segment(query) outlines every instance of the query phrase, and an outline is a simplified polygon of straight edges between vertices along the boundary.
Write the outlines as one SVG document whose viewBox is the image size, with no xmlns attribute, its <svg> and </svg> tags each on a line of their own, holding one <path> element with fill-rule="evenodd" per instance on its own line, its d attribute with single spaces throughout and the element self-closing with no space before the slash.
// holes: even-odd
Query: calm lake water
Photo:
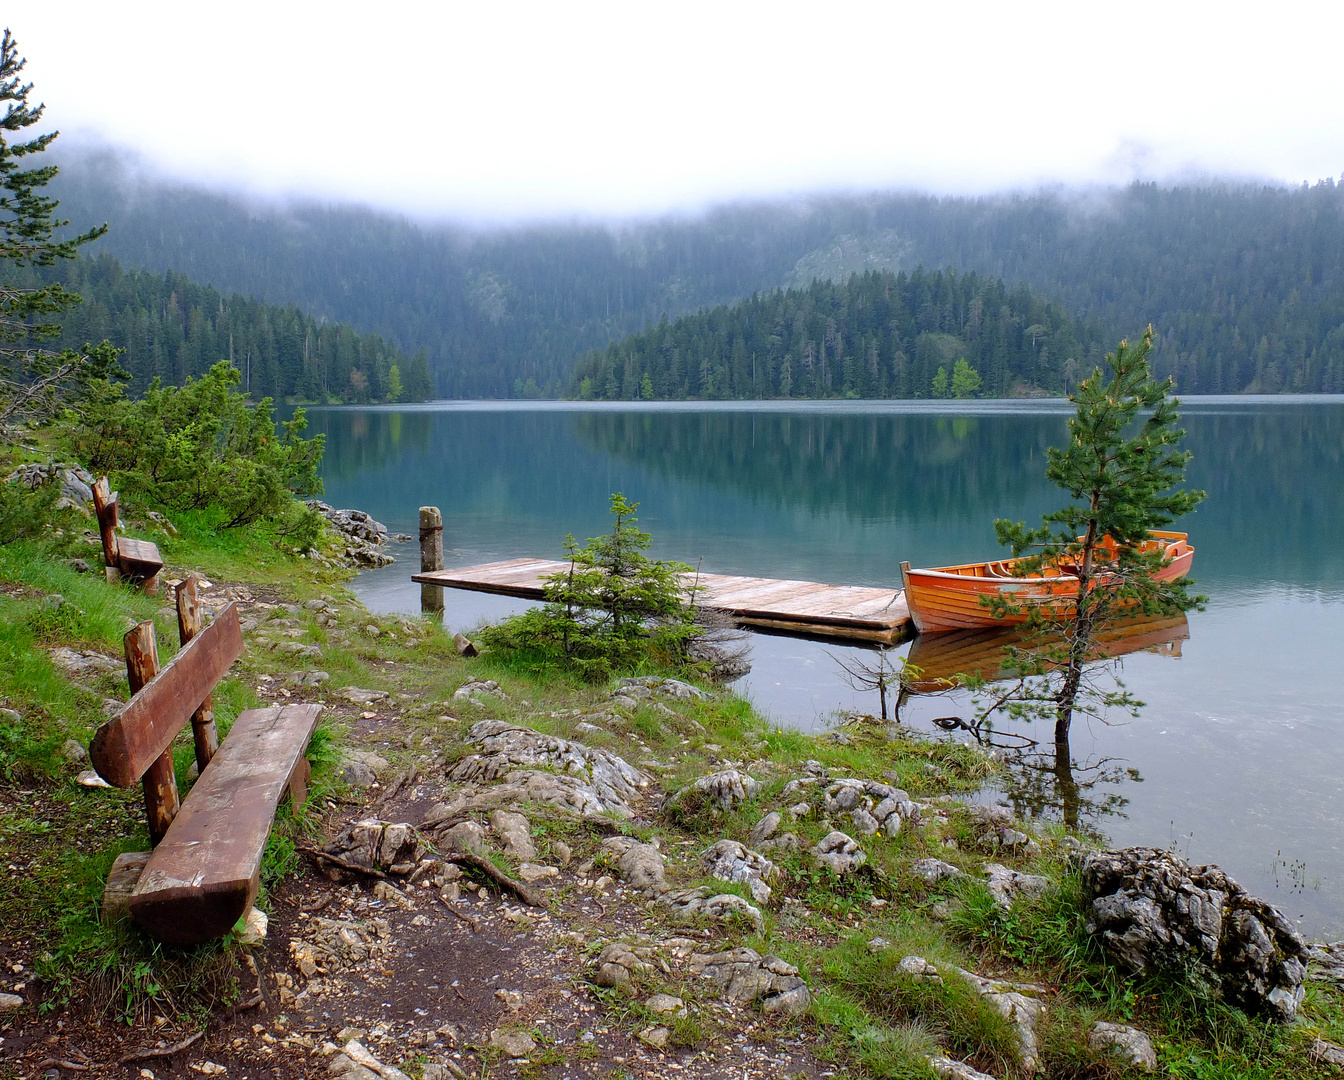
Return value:
<svg viewBox="0 0 1344 1080">
<path fill-rule="evenodd" d="M 414 534 L 420 504 L 443 509 L 448 567 L 522 556 L 557 557 L 566 532 L 582 539 L 606 531 L 608 494 L 619 490 L 640 503 L 640 524 L 655 536 L 655 554 L 718 572 L 898 587 L 900 560 L 927 566 L 972 560 L 997 551 L 991 523 L 996 516 L 1032 520 L 1061 501 L 1043 477 L 1046 446 L 1063 441 L 1067 403 L 978 403 L 853 403 L 602 406 L 451 403 L 392 408 L 310 410 L 311 430 L 328 435 L 324 472 L 328 502 L 369 512 L 394 530 Z M 1073 748 L 1088 824 L 1117 844 L 1172 846 L 1194 860 L 1221 863 L 1249 888 L 1279 905 L 1312 936 L 1344 935 L 1344 398 L 1187 399 L 1182 410 L 1193 460 L 1189 479 L 1209 497 L 1185 523 L 1197 550 L 1194 572 L 1209 608 L 1189 616 L 1188 638 L 1173 648 L 1124 657 L 1122 678 L 1146 706 L 1139 718 L 1110 726 L 1078 723 Z M 753 634 L 753 671 L 735 686 L 778 723 L 818 730 L 847 708 L 876 711 L 876 698 L 846 687 L 833 656 L 845 647 Z M 418 611 L 417 549 L 406 544 L 392 567 L 362 575 L 355 588 L 374 611 Z M 523 606 L 518 601 L 449 591 L 447 622 L 464 630 Z M 965 701 L 914 698 L 902 720 L 934 733 L 933 717 L 970 712 Z M 1006 786 L 1022 808 L 1052 814 L 1056 793 L 1038 781 Z"/>
</svg>

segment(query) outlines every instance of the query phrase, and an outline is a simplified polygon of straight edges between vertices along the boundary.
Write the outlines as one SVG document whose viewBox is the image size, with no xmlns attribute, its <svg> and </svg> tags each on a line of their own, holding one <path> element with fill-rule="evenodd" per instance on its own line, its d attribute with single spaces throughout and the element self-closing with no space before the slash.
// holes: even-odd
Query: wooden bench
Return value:
<svg viewBox="0 0 1344 1080">
<path fill-rule="evenodd" d="M 93 484 L 92 493 L 103 545 L 109 581 L 114 581 L 123 576 L 141 583 L 142 590 L 151 597 L 157 593 L 158 575 L 164 564 L 157 548 L 152 542 L 117 536 L 118 514 L 118 494 L 111 491 L 107 477 L 102 477 Z"/>
<path fill-rule="evenodd" d="M 257 895 L 261 862 L 277 806 L 287 790 L 296 806 L 304 801 L 310 766 L 304 754 L 320 713 L 320 705 L 299 704 L 245 711 L 239 716 L 222 745 L 217 741 L 210 692 L 241 653 L 243 643 L 236 605 L 230 603 L 202 630 L 194 578 L 189 578 L 176 590 L 182 649 L 160 671 L 152 622 L 143 622 L 126 634 L 124 641 L 132 698 L 96 732 L 90 746 L 91 762 L 106 782 L 124 788 L 142 782 L 153 851 L 120 856 L 109 877 L 109 890 L 118 887 L 129 892 L 129 914 L 153 937 L 173 945 L 191 945 L 225 935 L 247 912 Z M 192 723 L 199 777 L 180 807 L 170 745 L 187 722 Z"/>
</svg>

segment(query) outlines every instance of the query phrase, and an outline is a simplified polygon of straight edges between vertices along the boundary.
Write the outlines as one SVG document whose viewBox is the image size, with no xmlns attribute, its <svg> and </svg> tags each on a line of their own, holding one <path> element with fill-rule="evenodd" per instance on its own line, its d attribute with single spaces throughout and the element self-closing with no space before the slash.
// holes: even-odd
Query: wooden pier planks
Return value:
<svg viewBox="0 0 1344 1080">
<path fill-rule="evenodd" d="M 891 643 L 906 638 L 913 629 L 902 591 L 898 588 L 834 585 L 813 582 L 710 574 L 701 574 L 693 579 L 699 590 L 698 603 L 726 612 L 744 624 L 821 637 Z M 415 574 L 412 579 L 417 583 L 538 600 L 544 597 L 542 578 L 567 569 L 568 562 L 536 559 L 515 559 L 489 564 Z"/>
</svg>

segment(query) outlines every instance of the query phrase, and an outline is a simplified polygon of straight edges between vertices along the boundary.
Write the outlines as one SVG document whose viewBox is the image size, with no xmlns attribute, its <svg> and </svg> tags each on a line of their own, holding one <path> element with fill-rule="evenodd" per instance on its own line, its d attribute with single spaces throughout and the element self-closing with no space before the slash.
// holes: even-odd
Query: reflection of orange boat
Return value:
<svg viewBox="0 0 1344 1080">
<path fill-rule="evenodd" d="M 1011 626 L 1027 621 L 1027 612 L 997 618 L 981 599 L 1002 596 L 1025 608 L 1036 606 L 1052 617 L 1064 617 L 1068 599 L 1079 585 L 1068 564 L 1046 565 L 1038 576 L 1014 576 L 1013 567 L 1024 560 L 1008 559 L 927 569 L 912 569 L 907 562 L 901 563 L 906 603 L 916 627 L 920 632 Z M 1153 531 L 1140 548 L 1145 551 L 1162 551 L 1168 561 L 1154 576 L 1159 582 L 1179 579 L 1189 572 L 1195 553 L 1186 533 Z"/>
<path fill-rule="evenodd" d="M 919 675 L 907 683 L 908 689 L 917 693 L 932 693 L 948 689 L 957 684 L 957 675 L 975 675 L 987 681 L 1009 677 L 1012 673 L 1003 650 L 1007 646 L 1026 644 L 1026 634 L 1019 627 L 995 627 L 917 636 L 912 644 L 906 662 L 920 669 Z M 1091 659 L 1113 658 L 1145 650 L 1179 658 L 1182 643 L 1190 635 L 1186 615 L 1172 617 L 1131 619 L 1117 624 L 1098 636 Z M 1063 641 L 1059 638 L 1030 644 L 1048 646 Z"/>
</svg>

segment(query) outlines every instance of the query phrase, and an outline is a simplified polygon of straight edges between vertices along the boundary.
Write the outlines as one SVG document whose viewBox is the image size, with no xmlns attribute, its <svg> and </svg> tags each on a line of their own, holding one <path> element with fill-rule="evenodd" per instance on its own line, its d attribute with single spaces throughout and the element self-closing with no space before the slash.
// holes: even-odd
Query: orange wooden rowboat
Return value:
<svg viewBox="0 0 1344 1080">
<path fill-rule="evenodd" d="M 1065 617 L 1068 599 L 1078 588 L 1078 578 L 1067 572 L 1067 566 L 1045 566 L 1039 576 L 1013 576 L 1013 566 L 1023 560 L 1010 559 L 925 569 L 912 569 L 907 561 L 901 563 L 906 603 L 917 629 L 920 633 L 1016 625 L 1027 621 L 1027 612 L 998 618 L 981 601 L 981 597 L 1009 596 L 1016 605 L 1041 607 L 1049 617 Z M 1168 562 L 1153 576 L 1160 581 L 1176 580 L 1189 574 L 1195 551 L 1186 533 L 1153 531 L 1141 547 L 1145 551 L 1162 551 Z"/>
</svg>

